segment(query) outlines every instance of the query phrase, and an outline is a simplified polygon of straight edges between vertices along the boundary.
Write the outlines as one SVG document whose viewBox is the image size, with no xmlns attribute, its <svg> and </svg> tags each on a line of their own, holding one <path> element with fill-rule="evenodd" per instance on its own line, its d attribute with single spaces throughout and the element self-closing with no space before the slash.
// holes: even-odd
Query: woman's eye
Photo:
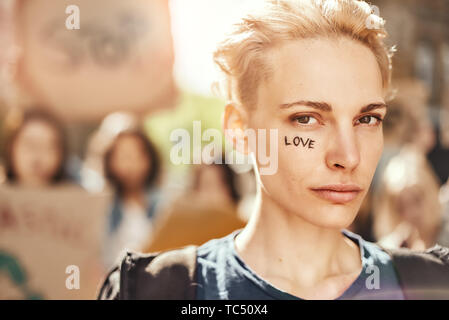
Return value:
<svg viewBox="0 0 449 320">
<path fill-rule="evenodd" d="M 306 124 L 311 125 L 309 124 L 314 124 L 318 123 L 317 119 L 311 116 L 300 116 L 295 118 L 295 121 L 301 124 Z"/>
<path fill-rule="evenodd" d="M 370 115 L 366 116 L 364 116 L 358 120 L 359 123 L 363 124 L 372 125 L 376 125 L 383 121 L 382 120 L 380 117 L 377 117 Z"/>
</svg>

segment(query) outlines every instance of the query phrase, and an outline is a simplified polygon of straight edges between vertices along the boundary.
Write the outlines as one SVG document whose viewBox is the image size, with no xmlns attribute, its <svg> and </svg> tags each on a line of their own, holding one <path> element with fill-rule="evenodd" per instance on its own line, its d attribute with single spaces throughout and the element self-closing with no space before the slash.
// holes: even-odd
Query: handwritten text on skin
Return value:
<svg viewBox="0 0 449 320">
<path fill-rule="evenodd" d="M 314 149 L 315 140 L 313 140 L 309 138 L 305 139 L 301 137 L 295 136 L 289 143 L 289 140 L 287 136 L 285 136 L 284 139 L 285 145 L 288 146 L 293 145 L 297 147 L 301 146 L 305 148 L 312 149 Z"/>
</svg>

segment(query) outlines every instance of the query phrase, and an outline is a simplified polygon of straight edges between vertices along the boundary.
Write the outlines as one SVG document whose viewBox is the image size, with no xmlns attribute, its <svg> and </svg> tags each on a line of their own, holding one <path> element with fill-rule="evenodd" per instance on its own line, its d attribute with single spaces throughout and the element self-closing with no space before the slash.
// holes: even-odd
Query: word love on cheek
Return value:
<svg viewBox="0 0 449 320">
<path fill-rule="evenodd" d="M 310 138 L 306 139 L 296 136 L 289 142 L 289 140 L 287 136 L 284 137 L 285 144 L 286 146 L 293 145 L 297 147 L 301 146 L 305 148 L 312 149 L 314 149 L 315 140 L 311 140 Z"/>
</svg>

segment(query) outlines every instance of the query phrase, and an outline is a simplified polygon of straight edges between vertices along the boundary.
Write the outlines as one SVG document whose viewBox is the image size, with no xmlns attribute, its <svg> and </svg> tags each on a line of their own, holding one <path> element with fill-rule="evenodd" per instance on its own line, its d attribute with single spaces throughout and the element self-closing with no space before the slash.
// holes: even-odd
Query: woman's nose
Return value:
<svg viewBox="0 0 449 320">
<path fill-rule="evenodd" d="M 328 167 L 332 170 L 340 170 L 351 171 L 355 169 L 359 164 L 360 160 L 360 152 L 357 141 L 355 133 L 352 126 L 346 129 L 340 128 L 333 134 L 333 139 L 330 141 L 329 148 L 326 155 L 326 162 Z"/>
</svg>

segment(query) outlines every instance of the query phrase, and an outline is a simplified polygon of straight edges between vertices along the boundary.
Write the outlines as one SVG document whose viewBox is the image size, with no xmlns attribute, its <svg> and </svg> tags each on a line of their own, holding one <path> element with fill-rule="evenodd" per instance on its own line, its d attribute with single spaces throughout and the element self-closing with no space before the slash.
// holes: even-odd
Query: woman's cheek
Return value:
<svg viewBox="0 0 449 320">
<path fill-rule="evenodd" d="M 285 133 L 280 136 L 279 151 L 280 157 L 284 158 L 280 162 L 286 163 L 288 167 L 294 167 L 296 172 L 302 168 L 312 169 L 317 168 L 322 160 L 323 145 L 320 140 L 322 140 L 318 134 L 309 132 L 305 133 L 296 132 L 294 133 Z"/>
<path fill-rule="evenodd" d="M 382 133 L 378 133 L 374 135 L 366 135 L 362 136 L 359 142 L 359 147 L 361 151 L 361 165 L 365 167 L 370 173 L 374 174 L 383 151 L 383 138 Z"/>
</svg>

